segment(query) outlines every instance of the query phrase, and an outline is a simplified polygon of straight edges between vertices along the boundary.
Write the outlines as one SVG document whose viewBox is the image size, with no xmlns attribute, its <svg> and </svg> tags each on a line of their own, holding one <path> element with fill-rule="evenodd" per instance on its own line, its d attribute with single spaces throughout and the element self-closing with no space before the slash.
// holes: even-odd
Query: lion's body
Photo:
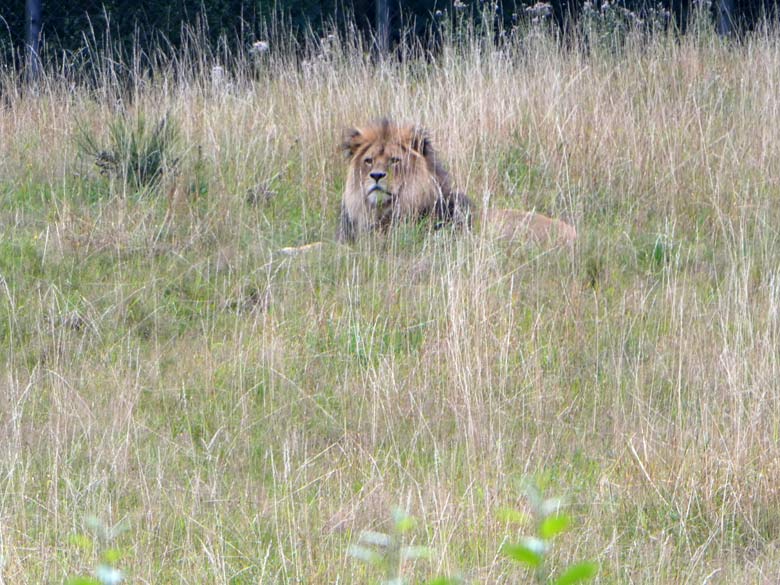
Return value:
<svg viewBox="0 0 780 585">
<path fill-rule="evenodd" d="M 349 158 L 349 163 L 344 194 L 341 206 L 341 218 L 337 237 L 339 241 L 353 242 L 360 234 L 376 230 L 385 230 L 394 222 L 432 217 L 436 227 L 447 224 L 458 226 L 468 225 L 470 221 L 471 204 L 466 196 L 453 191 L 446 170 L 439 164 L 426 134 L 414 126 L 398 126 L 385 119 L 364 128 L 349 131 L 343 146 Z"/>
<path fill-rule="evenodd" d="M 536 244 L 573 245 L 577 237 L 576 229 L 566 222 L 533 212 L 528 212 L 512 209 L 491 208 L 485 210 L 482 220 L 483 231 L 497 239 L 512 242 L 532 242 Z"/>
</svg>

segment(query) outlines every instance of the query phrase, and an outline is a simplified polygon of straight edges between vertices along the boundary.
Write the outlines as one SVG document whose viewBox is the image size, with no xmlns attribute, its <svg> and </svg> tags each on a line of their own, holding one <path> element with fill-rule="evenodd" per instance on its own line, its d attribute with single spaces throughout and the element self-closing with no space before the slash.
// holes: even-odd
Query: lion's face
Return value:
<svg viewBox="0 0 780 585">
<path fill-rule="evenodd" d="M 355 162 L 355 168 L 359 170 L 360 182 L 367 204 L 371 207 L 383 207 L 391 204 L 397 197 L 405 175 L 409 172 L 409 154 L 397 143 L 373 143 Z"/>
<path fill-rule="evenodd" d="M 437 161 L 434 151 L 425 132 L 418 127 L 409 125 L 397 125 L 387 120 L 380 120 L 366 127 L 348 131 L 343 146 L 350 161 L 341 209 L 340 225 L 338 235 L 339 241 L 354 241 L 360 233 L 378 229 L 383 230 L 396 221 L 433 217 L 435 226 L 450 223 L 457 225 L 468 225 L 470 204 L 468 198 L 452 191 L 447 173 Z"/>
<path fill-rule="evenodd" d="M 350 159 L 345 202 L 357 213 L 362 205 L 379 220 L 391 210 L 404 214 L 409 209 L 420 206 L 420 193 L 435 193 L 435 182 L 430 169 L 430 163 L 426 158 L 427 138 L 422 131 L 412 126 L 397 126 L 385 120 L 365 128 L 350 130 L 344 143 L 345 150 Z"/>
</svg>

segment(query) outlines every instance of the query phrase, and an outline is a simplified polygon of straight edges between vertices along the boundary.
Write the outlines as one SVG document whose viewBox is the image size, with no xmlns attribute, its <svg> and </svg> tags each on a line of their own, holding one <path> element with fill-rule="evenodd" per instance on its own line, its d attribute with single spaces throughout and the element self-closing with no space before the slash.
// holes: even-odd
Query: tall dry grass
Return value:
<svg viewBox="0 0 780 585">
<path fill-rule="evenodd" d="M 780 50 L 770 34 L 734 46 L 706 36 L 629 42 L 622 51 L 565 49 L 543 34 L 498 49 L 478 38 L 447 45 L 437 58 L 373 62 L 358 43 L 327 41 L 299 61 L 284 52 L 251 59 L 195 51 L 193 57 L 159 58 L 152 73 L 137 70 L 127 91 L 119 91 L 110 65 L 99 60 L 91 82 L 51 71 L 32 92 L 4 73 L 0 114 L 0 334 L 4 351 L 0 418 L 0 574 L 2 582 L 48 582 L 91 569 L 97 553 L 72 543 L 90 513 L 130 527 L 117 544 L 126 552 L 120 563 L 137 583 L 365 582 L 369 576 L 345 554 L 360 528 L 381 527 L 390 507 L 398 504 L 421 518 L 414 540 L 434 547 L 435 559 L 410 569 L 416 577 L 461 571 L 475 583 L 517 582 L 523 574 L 499 557 L 499 547 L 519 530 L 498 520 L 501 507 L 519 506 L 517 481 L 531 474 L 549 491 L 568 494 L 579 529 L 559 544 L 557 563 L 585 556 L 600 561 L 602 583 L 773 583 L 778 576 L 780 453 L 778 206 L 780 168 Z M 456 181 L 481 204 L 531 208 L 575 222 L 581 238 L 574 252 L 505 248 L 476 234 L 458 238 L 401 230 L 389 242 L 370 239 L 353 249 L 330 247 L 294 260 L 276 255 L 279 247 L 332 237 L 345 166 L 337 147 L 342 129 L 383 115 L 427 126 Z M 83 129 L 106 141 L 110 121 L 143 113 L 149 120 L 169 115 L 183 137 L 178 169 L 160 189 L 136 192 L 116 178 L 102 177 L 75 145 Z M 179 210 L 169 209 L 168 188 L 184 193 Z"/>
</svg>

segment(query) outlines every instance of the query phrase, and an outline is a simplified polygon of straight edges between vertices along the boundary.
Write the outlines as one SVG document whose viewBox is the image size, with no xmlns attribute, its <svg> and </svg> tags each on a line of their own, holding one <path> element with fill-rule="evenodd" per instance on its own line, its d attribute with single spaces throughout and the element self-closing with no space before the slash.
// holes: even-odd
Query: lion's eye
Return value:
<svg viewBox="0 0 780 585">
<path fill-rule="evenodd" d="M 401 162 L 401 159 L 398 157 L 391 157 L 389 162 L 390 162 L 391 165 L 396 165 Z"/>
<path fill-rule="evenodd" d="M 369 157 L 368 157 L 364 159 L 364 164 L 367 166 L 369 166 L 373 164 L 373 159 Z"/>
</svg>

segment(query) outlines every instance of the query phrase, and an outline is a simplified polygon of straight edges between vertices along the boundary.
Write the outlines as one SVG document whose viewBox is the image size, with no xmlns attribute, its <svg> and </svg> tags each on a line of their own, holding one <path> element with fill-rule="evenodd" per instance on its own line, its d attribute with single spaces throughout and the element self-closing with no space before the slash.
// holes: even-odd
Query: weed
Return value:
<svg viewBox="0 0 780 585">
<path fill-rule="evenodd" d="M 524 538 L 516 543 L 507 543 L 502 548 L 503 553 L 509 558 L 530 568 L 533 572 L 535 581 L 542 585 L 571 585 L 592 579 L 599 569 L 594 562 L 585 561 L 572 564 L 555 577 L 551 573 L 548 561 L 554 539 L 570 528 L 571 518 L 562 512 L 563 502 L 557 498 L 544 499 L 536 486 L 529 482 L 524 488 L 531 508 L 535 534 Z M 524 520 L 523 514 L 512 510 L 505 510 L 503 516 L 505 520 Z"/>
<path fill-rule="evenodd" d="M 87 519 L 87 523 L 94 533 L 94 539 L 84 535 L 75 536 L 71 541 L 81 549 L 87 551 L 93 551 L 97 547 L 99 554 L 99 561 L 94 572 L 94 577 L 78 576 L 67 579 L 67 585 L 118 585 L 124 580 L 125 575 L 117 566 L 124 555 L 123 550 L 111 546 L 118 536 L 127 529 L 125 525 L 121 523 L 113 527 L 106 526 L 97 518 L 92 517 Z"/>
<path fill-rule="evenodd" d="M 144 114 L 140 113 L 134 116 L 123 113 L 110 120 L 108 127 L 108 144 L 104 146 L 85 124 L 80 124 L 76 137 L 76 144 L 81 153 L 94 159 L 94 163 L 99 167 L 101 173 L 122 181 L 133 189 L 143 189 L 157 186 L 164 174 L 172 172 L 178 164 L 180 140 L 178 127 L 169 114 L 164 115 L 155 124 L 150 124 Z"/>
<path fill-rule="evenodd" d="M 392 512 L 392 529 L 390 533 L 386 533 L 371 531 L 365 531 L 360 534 L 359 543 L 351 546 L 349 550 L 350 556 L 364 562 L 378 570 L 383 576 L 380 585 L 405 585 L 408 581 L 402 574 L 404 562 L 430 557 L 431 551 L 429 547 L 405 545 L 404 541 L 409 532 L 416 527 L 416 519 L 399 508 L 395 508 Z M 455 585 L 462 582 L 457 578 L 439 577 L 430 582 L 429 585 Z"/>
</svg>

